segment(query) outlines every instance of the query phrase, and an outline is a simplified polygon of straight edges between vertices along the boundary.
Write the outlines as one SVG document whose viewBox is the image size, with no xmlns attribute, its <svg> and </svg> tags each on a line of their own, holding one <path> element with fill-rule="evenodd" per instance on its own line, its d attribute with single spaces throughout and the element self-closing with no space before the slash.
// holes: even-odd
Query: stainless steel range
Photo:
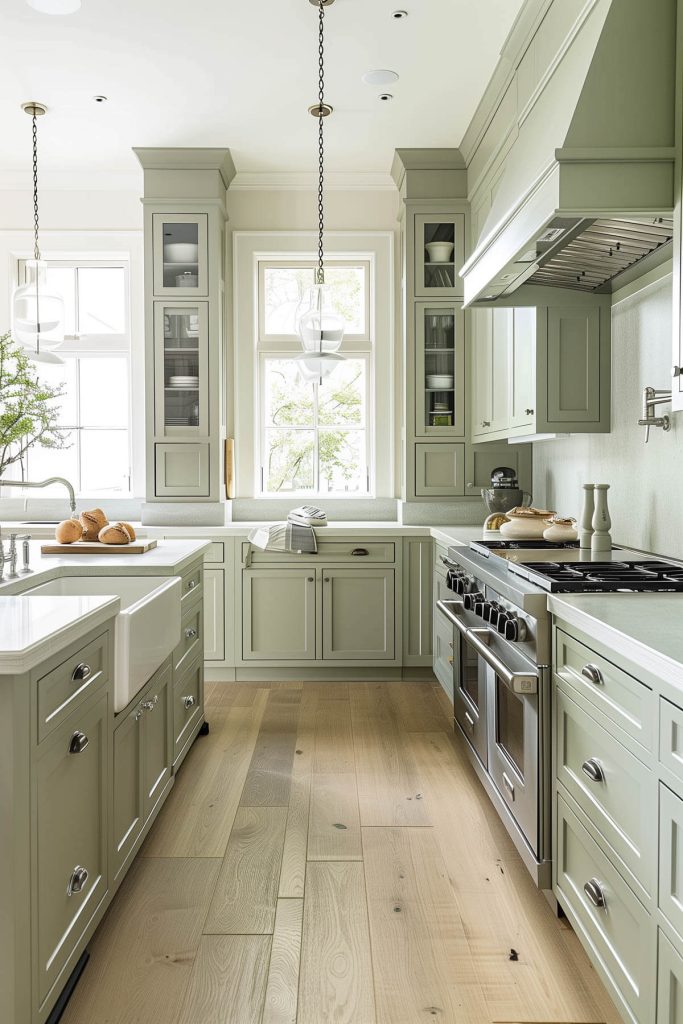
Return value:
<svg viewBox="0 0 683 1024">
<path fill-rule="evenodd" d="M 683 567 L 619 548 L 596 561 L 576 544 L 557 545 L 541 541 L 477 541 L 468 548 L 451 547 L 444 561 L 453 598 L 438 602 L 437 609 L 453 624 L 453 685 L 455 725 L 465 738 L 470 759 L 518 850 L 539 887 L 551 888 L 551 720 L 551 618 L 547 610 L 547 592 L 683 591 Z"/>
</svg>

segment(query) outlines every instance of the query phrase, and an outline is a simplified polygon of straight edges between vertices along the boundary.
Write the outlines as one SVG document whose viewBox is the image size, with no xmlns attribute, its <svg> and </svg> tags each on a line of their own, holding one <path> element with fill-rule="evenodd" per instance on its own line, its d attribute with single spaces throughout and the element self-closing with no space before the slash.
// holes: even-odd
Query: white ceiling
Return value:
<svg viewBox="0 0 683 1024">
<path fill-rule="evenodd" d="M 3 59 L 0 63 L 0 172 L 21 175 L 30 170 L 30 122 L 19 106 L 31 98 L 48 104 L 49 114 L 39 124 L 40 165 L 44 183 L 65 176 L 81 183 L 96 176 L 138 172 L 131 146 L 228 146 L 239 172 L 301 172 L 315 170 L 315 123 L 306 110 L 317 98 L 317 10 L 305 0 L 83 0 L 81 12 L 60 18 L 38 14 L 22 0 L 2 0 Z M 395 147 L 457 147 L 496 64 L 500 50 L 523 0 L 338 0 L 326 13 L 326 99 L 336 108 L 326 130 L 327 168 L 332 172 L 387 173 Z M 400 81 L 389 88 L 396 98 L 389 104 L 376 99 L 382 89 L 363 85 L 360 75 L 372 68 L 390 68 L 400 73 Z M 409 18 L 397 22 L 390 15 L 399 5 L 409 11 Z M 94 95 L 106 94 L 108 103 L 95 104 Z"/>
</svg>

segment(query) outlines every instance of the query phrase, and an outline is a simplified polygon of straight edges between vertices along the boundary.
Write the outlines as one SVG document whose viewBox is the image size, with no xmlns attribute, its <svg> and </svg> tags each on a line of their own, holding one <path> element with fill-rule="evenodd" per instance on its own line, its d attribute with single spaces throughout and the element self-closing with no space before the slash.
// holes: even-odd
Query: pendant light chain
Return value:
<svg viewBox="0 0 683 1024">
<path fill-rule="evenodd" d="M 318 133 L 319 149 L 318 214 L 319 222 L 317 284 L 324 284 L 323 240 L 324 224 L 324 0 L 319 0 L 319 108 L 318 117 L 319 129 Z"/>
<path fill-rule="evenodd" d="M 32 134 L 33 156 L 33 195 L 34 217 L 34 259 L 38 262 L 41 258 L 39 243 L 39 222 L 38 199 L 38 164 L 37 141 L 37 115 L 34 110 L 32 117 Z"/>
</svg>

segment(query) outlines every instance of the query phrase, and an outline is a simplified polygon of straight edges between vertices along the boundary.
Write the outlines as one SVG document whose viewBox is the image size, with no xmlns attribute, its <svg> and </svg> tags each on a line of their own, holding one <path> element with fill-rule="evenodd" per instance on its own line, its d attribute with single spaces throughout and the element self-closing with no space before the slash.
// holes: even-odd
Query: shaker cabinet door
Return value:
<svg viewBox="0 0 683 1024">
<path fill-rule="evenodd" d="M 301 569 L 248 569 L 243 571 L 242 584 L 242 600 L 243 660 L 284 661 L 314 660 L 316 656 L 316 595 L 315 568 Z"/>
<path fill-rule="evenodd" d="M 548 312 L 547 335 L 547 379 L 548 383 L 547 410 L 548 423 L 567 429 L 572 425 L 601 424 L 601 374 L 602 370 L 600 324 L 600 309 L 596 307 L 573 307 L 549 307 Z"/>
<path fill-rule="evenodd" d="M 323 659 L 328 660 L 370 661 L 394 659 L 395 643 L 395 578 L 393 569 L 322 569 L 323 636 Z"/>
<path fill-rule="evenodd" d="M 441 497 L 445 498 L 464 495 L 464 474 L 465 444 L 431 444 L 417 443 L 415 447 L 415 492 L 417 497 Z"/>
</svg>

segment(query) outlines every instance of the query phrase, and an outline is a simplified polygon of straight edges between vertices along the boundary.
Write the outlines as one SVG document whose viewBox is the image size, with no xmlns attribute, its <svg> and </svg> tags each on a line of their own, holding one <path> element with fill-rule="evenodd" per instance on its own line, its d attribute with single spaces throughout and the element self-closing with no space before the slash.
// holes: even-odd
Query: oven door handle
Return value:
<svg viewBox="0 0 683 1024">
<path fill-rule="evenodd" d="M 467 636 L 467 627 L 464 622 L 460 619 L 464 612 L 464 605 L 461 600 L 437 601 L 437 602 L 437 609 L 455 626 L 463 636 Z"/>
<path fill-rule="evenodd" d="M 465 631 L 466 640 L 471 644 L 483 660 L 493 669 L 500 680 L 514 693 L 520 695 L 533 695 L 538 693 L 538 675 L 534 673 L 520 673 L 511 671 L 490 647 L 492 631 L 485 628 L 471 628 Z"/>
<path fill-rule="evenodd" d="M 457 571 L 462 571 L 463 567 L 459 564 L 449 558 L 445 556 L 439 556 L 441 561 L 446 568 L 450 570 Z"/>
</svg>

